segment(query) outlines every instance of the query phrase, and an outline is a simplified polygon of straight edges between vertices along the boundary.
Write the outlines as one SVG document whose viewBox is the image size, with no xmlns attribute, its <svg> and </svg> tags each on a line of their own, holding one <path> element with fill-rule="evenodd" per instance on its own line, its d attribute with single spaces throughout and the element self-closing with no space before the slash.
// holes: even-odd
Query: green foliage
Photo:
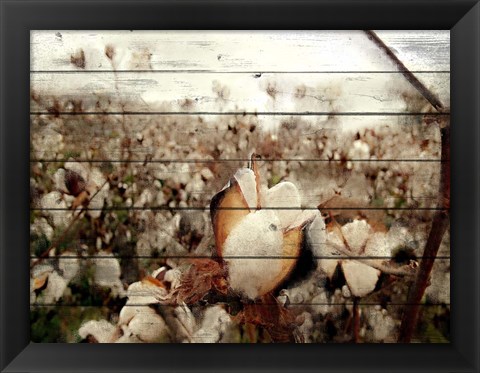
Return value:
<svg viewBox="0 0 480 373">
<path fill-rule="evenodd" d="M 50 242 L 47 237 L 43 234 L 39 236 L 32 234 L 31 237 L 31 251 L 35 256 L 39 257 L 43 255 L 48 249 L 50 246 Z"/>
</svg>

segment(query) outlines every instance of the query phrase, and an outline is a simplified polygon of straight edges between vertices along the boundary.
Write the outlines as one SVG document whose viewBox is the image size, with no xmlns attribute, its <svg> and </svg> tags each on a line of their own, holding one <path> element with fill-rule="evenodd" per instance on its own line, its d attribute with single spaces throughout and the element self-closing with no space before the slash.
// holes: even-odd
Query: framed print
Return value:
<svg viewBox="0 0 480 373">
<path fill-rule="evenodd" d="M 80 370 L 312 370 L 395 370 L 478 371 L 478 238 L 474 228 L 478 222 L 478 69 L 479 7 L 478 3 L 344 3 L 349 12 L 327 3 L 212 2 L 194 3 L 151 2 L 133 6 L 133 2 L 59 3 L 4 1 L 2 5 L 2 270 L 2 367 L 3 371 Z M 422 17 L 426 9 L 436 17 Z"/>
</svg>

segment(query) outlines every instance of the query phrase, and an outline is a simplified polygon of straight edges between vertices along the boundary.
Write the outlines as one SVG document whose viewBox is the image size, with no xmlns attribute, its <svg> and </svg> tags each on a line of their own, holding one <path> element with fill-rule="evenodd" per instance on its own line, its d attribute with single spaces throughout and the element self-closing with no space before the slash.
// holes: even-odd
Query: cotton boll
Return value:
<svg viewBox="0 0 480 373">
<path fill-rule="evenodd" d="M 365 264 L 358 262 L 350 260 L 344 260 L 341 264 L 344 275 L 347 283 L 353 296 L 362 297 L 368 294 L 373 291 L 380 275 L 380 271 Z"/>
<path fill-rule="evenodd" d="M 106 287 L 111 289 L 114 296 L 119 296 L 121 297 L 125 295 L 125 291 L 122 282 L 120 281 L 121 271 L 119 261 L 110 253 L 101 251 L 97 254 L 103 258 L 94 259 L 95 266 L 94 279 L 95 284 Z"/>
<path fill-rule="evenodd" d="M 89 176 L 89 171 L 87 167 L 83 164 L 78 162 L 73 161 L 69 161 L 65 162 L 64 167 L 68 171 L 69 170 L 74 172 L 80 175 L 84 180 L 88 180 L 90 175 Z"/>
<path fill-rule="evenodd" d="M 68 281 L 69 281 L 76 276 L 80 267 L 79 263 L 79 259 L 77 257 L 71 258 L 71 256 L 75 256 L 75 254 L 71 252 L 66 251 L 61 255 L 61 259 L 59 261 L 59 268 L 62 272 L 63 273 L 63 277 Z"/>
<path fill-rule="evenodd" d="M 57 273 L 58 272 L 53 271 L 48 277 L 48 283 L 46 288 L 42 291 L 41 296 L 43 303 L 50 303 L 57 302 L 62 296 L 69 282 Z"/>
<path fill-rule="evenodd" d="M 142 311 L 137 313 L 128 324 L 128 329 L 142 341 L 148 343 L 161 342 L 165 342 L 169 340 L 169 330 L 163 318 L 159 315 L 151 307 L 143 307 Z"/>
<path fill-rule="evenodd" d="M 97 342 L 102 343 L 111 343 L 116 330 L 116 327 L 105 320 L 98 320 L 100 321 L 90 320 L 92 321 L 85 322 L 80 328 L 78 332 L 79 336 L 83 339 L 85 339 L 89 336 L 93 336 Z"/>
<path fill-rule="evenodd" d="M 31 235 L 35 234 L 38 236 L 45 235 L 46 238 L 51 241 L 53 236 L 54 231 L 52 227 L 50 226 L 45 218 L 37 218 L 30 226 L 30 233 Z"/>
<path fill-rule="evenodd" d="M 372 309 L 367 315 L 367 321 L 373 331 L 373 339 L 376 341 L 384 341 L 391 338 L 395 330 L 395 322 L 392 317 L 387 314 L 384 309 Z"/>
<path fill-rule="evenodd" d="M 40 202 L 41 208 L 45 209 L 45 213 L 49 215 L 53 223 L 54 227 L 60 227 L 68 225 L 70 221 L 71 217 L 71 212 L 67 210 L 67 206 L 60 192 L 55 191 L 47 194 L 43 196 Z"/>
<path fill-rule="evenodd" d="M 167 290 L 148 282 L 140 281 L 131 284 L 128 288 L 127 293 L 128 299 L 128 303 L 144 305 L 155 304 L 159 302 L 159 300 L 167 296 Z"/>
<path fill-rule="evenodd" d="M 282 252 L 283 235 L 280 229 L 280 221 L 274 211 L 270 210 L 259 210 L 246 216 L 231 232 L 225 242 L 223 255 L 228 265 L 229 277 L 229 283 L 232 289 L 239 291 L 253 299 L 272 289 L 268 288 L 273 280 L 281 274 L 281 264 L 279 259 L 256 259 L 258 257 L 281 256 Z M 256 258 L 248 259 L 228 259 L 229 256 L 251 256 Z"/>
<path fill-rule="evenodd" d="M 229 315 L 222 307 L 217 305 L 206 309 L 204 313 L 200 328 L 196 331 L 192 337 L 192 341 L 202 343 L 214 343 L 221 342 L 222 336 L 229 332 L 232 325 L 233 324 Z"/>
</svg>

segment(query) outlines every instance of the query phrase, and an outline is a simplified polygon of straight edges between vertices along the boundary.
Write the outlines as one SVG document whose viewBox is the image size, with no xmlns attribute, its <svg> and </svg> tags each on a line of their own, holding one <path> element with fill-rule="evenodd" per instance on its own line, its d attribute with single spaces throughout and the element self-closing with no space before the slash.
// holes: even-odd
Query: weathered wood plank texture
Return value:
<svg viewBox="0 0 480 373">
<path fill-rule="evenodd" d="M 289 32 L 261 31 L 206 31 L 164 31 L 160 32 L 140 31 L 103 31 L 99 32 L 69 31 L 34 31 L 31 37 L 31 70 L 35 71 L 126 70 L 180 71 L 185 70 L 228 72 L 233 71 L 248 71 L 260 73 L 270 71 L 397 71 L 389 60 L 379 55 L 375 47 L 362 31 L 293 31 Z M 393 31 L 378 31 L 378 35 L 386 42 L 411 71 L 450 71 L 449 31 Z M 107 46 L 111 48 L 109 58 L 106 53 Z"/>
<path fill-rule="evenodd" d="M 30 244 L 32 320 L 56 314 L 63 320 L 116 319 L 126 301 L 127 287 L 164 265 L 179 269 L 189 265 L 191 259 L 207 260 L 216 253 L 209 209 L 211 199 L 240 167 L 246 167 L 253 152 L 261 156 L 257 169 L 263 184 L 269 188 L 282 181 L 292 181 L 300 192 L 302 209 L 320 209 L 327 223 L 344 225 L 361 217 L 377 232 L 389 232 L 398 244 L 387 256 L 373 255 L 373 259 L 393 260 L 394 265 L 413 265 L 420 262 L 434 211 L 446 208 L 437 200 L 441 162 L 440 123 L 450 115 L 450 31 L 377 31 L 378 35 L 408 69 L 445 105 L 445 112 L 439 113 L 405 78 L 396 65 L 361 31 L 43 31 L 31 32 L 30 166 L 31 210 Z M 299 282 L 287 289 L 290 311 L 305 309 L 326 324 L 335 312 L 352 314 L 353 299 L 344 280 L 338 288 L 319 271 L 304 301 Z M 384 275 L 375 291 L 358 302 L 367 334 L 372 332 L 376 318 L 388 314 L 397 319 L 406 307 L 407 280 L 390 281 Z M 442 243 L 424 309 L 449 304 L 449 234 Z M 141 300 L 133 306 L 159 320 L 172 321 L 168 306 L 146 307 L 149 302 Z M 312 262 L 355 259 L 355 255 L 335 256 L 313 255 Z M 311 250 L 330 245 L 313 234 L 309 242 Z M 261 260 L 276 261 L 285 257 L 266 254 Z M 79 334 L 62 336 L 69 341 L 80 341 Z M 430 336 L 430 341 L 445 342 L 439 333 Z M 230 260 L 259 260 L 247 255 Z M 194 310 L 201 316 L 206 310 L 202 304 Z M 349 319 L 339 334 L 351 328 Z"/>
<path fill-rule="evenodd" d="M 36 73 L 31 75 L 31 88 L 33 97 L 57 97 L 71 102 L 72 110 L 62 109 L 68 112 L 76 109 L 82 112 L 214 112 L 250 112 L 297 113 L 312 112 L 335 113 L 402 113 L 415 111 L 420 112 L 432 112 L 431 105 L 398 73 L 346 73 L 330 74 L 266 73 L 259 77 L 254 74 L 211 73 L 193 74 L 179 73 L 157 74 L 149 72 L 95 73 Z M 450 73 L 417 73 L 418 78 L 428 87 L 433 89 L 448 108 L 449 99 Z M 45 111 L 44 105 L 39 105 L 37 100 L 31 100 L 31 108 L 32 112 Z M 414 108 L 409 105 L 412 100 L 417 104 Z"/>
</svg>

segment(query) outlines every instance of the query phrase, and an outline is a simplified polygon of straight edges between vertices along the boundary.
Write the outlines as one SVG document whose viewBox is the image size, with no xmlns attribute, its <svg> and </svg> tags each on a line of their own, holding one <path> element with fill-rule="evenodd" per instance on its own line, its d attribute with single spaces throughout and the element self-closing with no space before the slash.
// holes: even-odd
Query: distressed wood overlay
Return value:
<svg viewBox="0 0 480 373">
<path fill-rule="evenodd" d="M 191 260 L 208 261 L 216 251 L 208 232 L 212 231 L 209 207 L 212 196 L 221 189 L 238 168 L 247 166 L 252 152 L 263 155 L 257 166 L 263 183 L 270 187 L 281 181 L 294 181 L 302 197 L 301 210 L 320 210 L 326 219 L 345 224 L 361 216 L 380 232 L 390 230 L 405 238 L 390 256 L 373 255 L 369 257 L 352 255 L 313 256 L 312 261 L 365 260 L 393 260 L 398 266 L 418 264 L 427 239 L 433 213 L 447 208 L 438 199 L 440 168 L 449 159 L 441 159 L 440 124 L 449 117 L 450 95 L 450 31 L 375 31 L 380 38 L 427 89 L 435 93 L 446 108 L 440 113 L 408 82 L 395 66 L 362 31 L 237 31 L 233 32 L 213 31 L 31 31 L 30 169 L 31 173 L 31 231 L 30 242 L 31 268 L 59 274 L 73 262 L 80 266 L 79 279 L 72 281 L 76 290 L 91 286 L 88 304 L 66 292 L 65 299 L 54 302 L 39 295 L 31 305 L 31 312 L 61 314 L 65 319 L 106 317 L 131 306 L 138 312 L 153 312 L 148 301 L 124 305 L 126 287 L 164 265 L 189 267 Z M 292 295 L 287 309 L 305 306 L 321 315 L 328 306 L 352 308 L 365 317 L 376 312 L 400 313 L 410 306 L 402 296 L 383 296 L 381 290 L 357 301 L 305 300 Z M 89 205 L 83 205 L 57 175 L 73 161 L 101 179 Z M 101 302 L 106 290 L 93 284 L 92 269 L 100 262 L 114 261 L 123 274 L 103 272 L 103 282 L 115 283 L 119 292 L 108 304 Z M 449 232 L 436 258 L 434 276 L 449 276 L 450 266 Z M 450 304 L 430 292 L 423 308 L 449 308 Z M 173 312 L 168 305 L 155 305 L 155 312 L 168 321 Z M 267 262 L 297 259 L 271 255 L 260 257 Z M 430 331 L 426 332 L 431 342 L 442 342 L 446 339 Z M 230 261 L 256 260 L 255 256 L 233 256 Z M 93 221 L 99 218 L 112 225 L 106 229 Z M 328 246 L 327 242 L 311 240 L 310 246 Z M 195 310 L 200 315 L 207 307 L 199 304 Z M 208 341 L 208 336 L 198 336 L 196 342 Z M 45 225 L 56 225 L 55 231 L 45 230 Z M 45 195 L 55 196 L 45 203 Z"/>
<path fill-rule="evenodd" d="M 31 84 L 32 96 L 56 96 L 79 105 L 79 109 L 84 112 L 196 112 L 241 112 L 303 113 L 307 112 L 342 113 L 403 113 L 412 111 L 408 104 L 408 97 L 419 100 L 417 112 L 431 112 L 429 103 L 398 73 L 340 73 L 336 74 L 324 73 L 309 74 L 287 73 L 266 73 L 258 77 L 254 74 L 209 73 L 190 74 L 182 73 L 157 74 L 150 72 L 138 72 L 84 73 L 37 73 L 31 75 Z M 449 99 L 450 73 L 417 73 L 418 78 L 428 87 L 435 89 L 441 100 L 448 106 Z M 42 112 L 36 100 L 31 100 L 31 112 Z M 108 107 L 102 107 L 105 99 L 109 100 Z"/>
<path fill-rule="evenodd" d="M 229 72 L 233 70 L 259 73 L 271 71 L 329 71 L 333 72 L 346 71 L 397 71 L 390 61 L 380 56 L 374 46 L 361 31 L 293 31 L 280 33 L 273 31 L 231 31 L 226 34 L 221 31 L 165 31 L 161 33 L 145 31 L 104 31 L 100 32 L 66 31 L 34 31 L 31 36 L 31 71 L 40 71 L 143 70 L 174 72 L 183 70 Z M 411 71 L 450 71 L 450 40 L 449 31 L 377 31 L 378 35 L 388 44 Z M 105 46 L 113 46 L 115 53 L 113 61 L 105 55 Z M 79 58 L 77 63 L 72 63 L 71 56 Z M 281 50 L 281 58 L 277 55 Z"/>
</svg>

